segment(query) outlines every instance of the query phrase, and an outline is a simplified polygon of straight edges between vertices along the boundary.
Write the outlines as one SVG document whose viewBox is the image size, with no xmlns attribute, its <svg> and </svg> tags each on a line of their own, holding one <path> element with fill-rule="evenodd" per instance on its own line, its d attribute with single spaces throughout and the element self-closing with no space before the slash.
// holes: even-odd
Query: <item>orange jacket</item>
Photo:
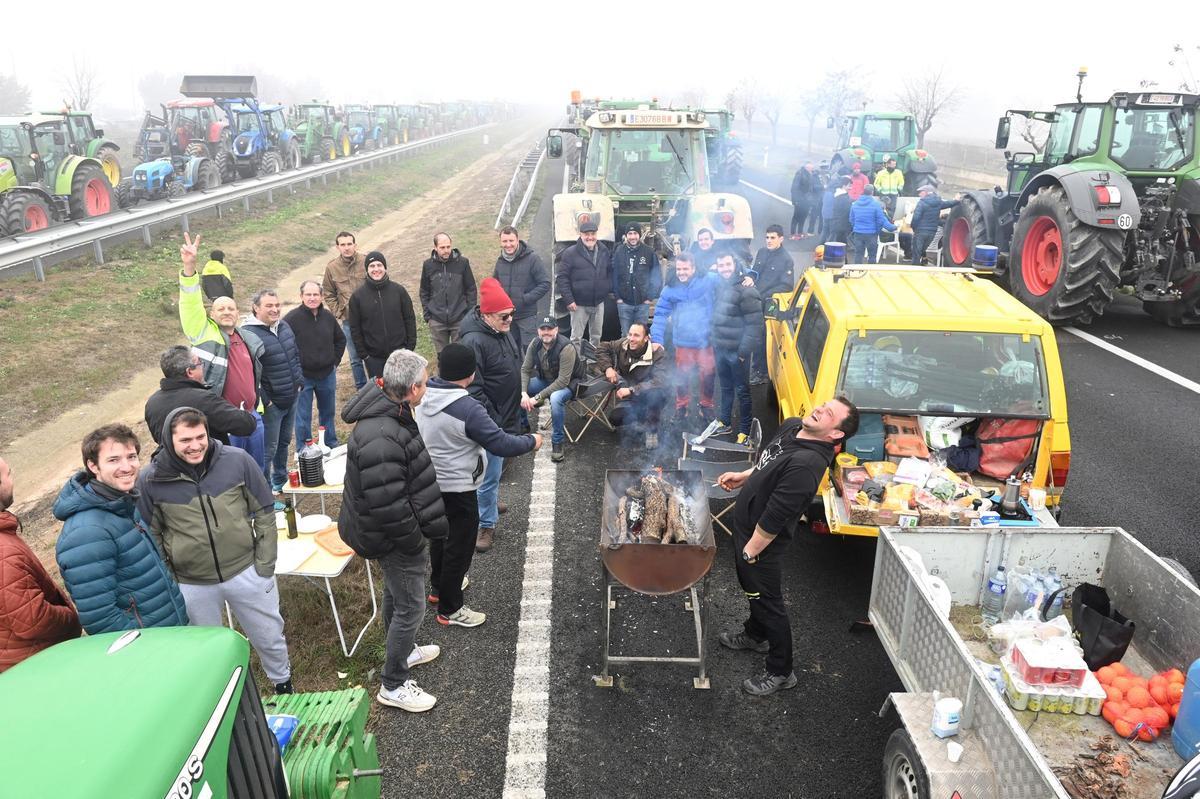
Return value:
<svg viewBox="0 0 1200 799">
<path fill-rule="evenodd" d="M 13 514 L 0 511 L 0 673 L 45 648 L 81 635 L 81 628 L 75 609 L 63 591 L 57 586 L 32 550 L 17 534 L 19 522 Z"/>
</svg>

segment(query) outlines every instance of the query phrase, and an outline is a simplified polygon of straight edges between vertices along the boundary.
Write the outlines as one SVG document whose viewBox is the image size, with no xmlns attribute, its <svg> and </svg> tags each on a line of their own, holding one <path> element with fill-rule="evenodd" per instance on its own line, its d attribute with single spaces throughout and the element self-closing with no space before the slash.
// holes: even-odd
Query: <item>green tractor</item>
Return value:
<svg viewBox="0 0 1200 799">
<path fill-rule="evenodd" d="M 101 162 L 96 158 L 77 155 L 71 151 L 69 136 L 62 115 L 27 115 L 12 117 L 0 117 L 0 229 L 7 235 L 16 235 L 41 229 L 70 220 L 84 219 L 108 214 L 115 207 L 113 187 L 105 173 Z"/>
<path fill-rule="evenodd" d="M 1050 135 L 1041 152 L 1005 152 L 1008 172 L 1007 190 L 968 192 L 947 219 L 942 253 L 953 266 L 970 266 L 976 244 L 994 245 L 1000 250 L 995 273 L 1006 280 L 1013 295 L 1053 324 L 1085 324 L 1104 312 L 1119 287 L 1142 301 L 1144 310 L 1159 322 L 1172 326 L 1200 325 L 1200 270 L 1195 262 L 1200 249 L 1200 155 L 1198 151 L 1200 96 L 1180 93 L 1135 91 L 1115 93 L 1106 101 L 1061 103 L 1052 111 L 1009 110 L 998 122 L 995 145 L 1000 149 L 1008 147 L 1013 116 L 1050 123 Z"/>
<path fill-rule="evenodd" d="M 864 111 L 842 117 L 840 123 L 831 116 L 826 123 L 830 129 L 837 128 L 838 141 L 837 150 L 830 160 L 830 172 L 835 175 L 847 175 L 851 173 L 853 163 L 859 162 L 864 173 L 872 176 L 891 158 L 897 159 L 897 167 L 904 176 L 904 196 L 915 196 L 921 186 L 931 183 L 936 184 L 936 162 L 930 153 L 917 145 L 917 128 L 915 119 L 911 114 L 895 112 Z"/>
<path fill-rule="evenodd" d="M 350 155 L 352 151 L 349 134 L 346 127 L 337 117 L 334 106 L 314 100 L 310 103 L 296 104 L 289 109 L 289 125 L 295 132 L 304 163 L 319 163 Z"/>
<path fill-rule="evenodd" d="M 725 109 L 706 109 L 704 112 L 709 123 L 709 130 L 706 135 L 709 162 L 713 167 L 713 186 L 729 189 L 735 187 L 739 184 L 743 158 L 741 143 L 736 139 L 732 130 L 734 115 L 732 111 Z"/>
<path fill-rule="evenodd" d="M 14 666 L 0 677 L 0 701 L 6 721 L 0 729 L 0 795 L 30 797 L 165 797 L 169 799 L 378 799 L 381 793 L 381 772 L 375 738 L 364 730 L 370 702 L 362 689 L 260 698 L 253 682 L 247 639 L 225 627 L 147 628 L 79 638 L 53 646 Z"/>
<path fill-rule="evenodd" d="M 376 104 L 371 107 L 375 120 L 376 125 L 380 127 L 383 132 L 383 139 L 386 144 L 392 146 L 408 142 L 408 121 L 401 110 L 400 106 L 389 104 Z"/>
<path fill-rule="evenodd" d="M 114 188 L 121 181 L 121 168 L 117 154 L 120 149 L 116 143 L 105 138 L 104 130 L 95 127 L 91 113 L 66 110 L 59 112 L 44 112 L 41 116 L 60 116 L 64 121 L 64 129 L 68 137 L 68 147 L 73 154 L 93 158 L 101 162 L 105 174 Z"/>
</svg>

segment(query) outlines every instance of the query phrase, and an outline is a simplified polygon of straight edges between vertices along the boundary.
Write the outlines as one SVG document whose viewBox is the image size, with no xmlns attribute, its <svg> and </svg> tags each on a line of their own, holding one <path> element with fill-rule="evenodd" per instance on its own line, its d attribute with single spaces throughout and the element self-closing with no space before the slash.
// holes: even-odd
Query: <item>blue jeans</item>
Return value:
<svg viewBox="0 0 1200 799">
<path fill-rule="evenodd" d="M 248 453 L 265 473 L 267 467 L 265 453 L 265 433 L 263 419 L 256 411 L 251 411 L 256 419 L 256 430 L 249 436 L 243 436 L 229 435 L 230 445 L 242 449 Z"/>
<path fill-rule="evenodd" d="M 503 468 L 504 458 L 485 452 L 487 461 L 482 482 L 477 492 L 479 508 L 479 527 L 484 528 L 494 528 L 498 520 L 498 490 Z"/>
<path fill-rule="evenodd" d="M 553 444 L 560 444 L 564 440 L 565 416 L 566 404 L 573 398 L 573 394 L 569 388 L 564 388 L 553 392 L 550 396 L 550 401 L 552 425 L 552 435 L 551 440 Z M 545 389 L 550 383 L 537 377 L 531 377 L 528 388 L 529 395 L 533 396 Z"/>
<path fill-rule="evenodd" d="M 635 322 L 646 324 L 649 318 L 650 306 L 644 303 L 638 304 L 630 304 L 622 302 L 617 304 L 617 310 L 620 321 L 622 335 L 628 335 L 630 326 Z"/>
<path fill-rule="evenodd" d="M 272 487 L 277 491 L 287 482 L 288 474 L 287 462 L 288 450 L 295 424 L 296 404 L 284 409 L 273 403 L 264 410 L 263 421 L 265 430 L 264 459 L 264 474 L 271 483 Z"/>
<path fill-rule="evenodd" d="M 738 400 L 738 431 L 749 435 L 753 411 L 748 379 L 748 362 L 739 359 L 737 350 L 715 350 L 717 372 L 721 385 L 719 420 L 731 425 L 735 392 Z"/>
<path fill-rule="evenodd" d="M 851 233 L 851 263 L 860 264 L 864 263 L 875 264 L 876 256 L 878 249 L 878 234 L 869 234 Z"/>
<path fill-rule="evenodd" d="M 346 320 L 341 323 L 346 341 L 346 352 L 350 359 L 353 378 L 355 383 L 356 389 L 360 389 L 367 383 L 367 374 L 362 360 L 359 356 L 356 350 L 351 333 L 350 325 Z"/>
<path fill-rule="evenodd" d="M 318 410 L 319 424 L 325 428 L 325 444 L 331 448 L 338 446 L 335 430 L 336 369 L 334 367 L 325 378 L 315 379 L 305 377 L 296 404 L 295 423 L 296 447 L 298 451 L 309 438 L 316 439 L 312 426 L 312 404 L 315 393 Z"/>
</svg>

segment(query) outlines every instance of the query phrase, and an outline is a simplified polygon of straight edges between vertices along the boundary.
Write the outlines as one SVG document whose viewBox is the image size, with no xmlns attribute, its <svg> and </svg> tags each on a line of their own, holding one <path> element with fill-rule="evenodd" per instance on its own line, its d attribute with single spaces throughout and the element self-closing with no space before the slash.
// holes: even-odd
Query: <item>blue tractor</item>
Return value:
<svg viewBox="0 0 1200 799">
<path fill-rule="evenodd" d="M 386 145 L 383 126 L 379 124 L 369 105 L 359 104 L 347 104 L 342 107 L 343 119 L 349 131 L 353 152 L 376 150 Z"/>
<path fill-rule="evenodd" d="M 176 155 L 143 162 L 135 167 L 132 176 L 121 180 L 116 189 L 116 196 L 119 206 L 123 208 L 131 206 L 142 200 L 149 200 L 180 197 L 188 191 L 214 189 L 222 185 L 221 172 L 214 160 L 204 156 Z"/>
<path fill-rule="evenodd" d="M 256 79 L 252 76 L 185 76 L 181 88 L 181 93 L 188 97 L 212 97 L 228 117 L 233 136 L 234 167 L 241 178 L 273 174 L 286 170 L 298 168 L 302 163 L 299 142 L 294 132 L 287 125 L 282 105 L 260 105 L 256 98 Z"/>
</svg>

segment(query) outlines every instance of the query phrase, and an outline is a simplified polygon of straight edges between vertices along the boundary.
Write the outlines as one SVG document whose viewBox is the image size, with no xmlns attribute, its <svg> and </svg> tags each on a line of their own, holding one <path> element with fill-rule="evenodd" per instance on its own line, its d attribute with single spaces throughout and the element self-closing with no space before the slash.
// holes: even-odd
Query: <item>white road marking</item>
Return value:
<svg viewBox="0 0 1200 799">
<path fill-rule="evenodd" d="M 1081 339 L 1151 372 L 1194 393 L 1200 394 L 1200 383 L 1195 382 L 1141 357 L 1120 348 L 1096 336 L 1074 327 L 1065 327 L 1064 330 Z"/>
<path fill-rule="evenodd" d="M 510 705 L 511 709 L 503 798 L 508 799 L 545 799 L 549 701 L 549 675 L 552 597 L 554 508 L 557 468 L 550 458 L 550 447 L 545 446 L 535 455 L 532 482 L 538 513 L 529 517 L 522 583 L 522 595 Z M 564 192 L 566 184 L 566 172 L 564 168 Z"/>
<path fill-rule="evenodd" d="M 739 183 L 747 187 L 763 194 L 789 206 L 793 205 L 790 200 L 751 183 L 745 180 L 739 180 Z"/>
</svg>

